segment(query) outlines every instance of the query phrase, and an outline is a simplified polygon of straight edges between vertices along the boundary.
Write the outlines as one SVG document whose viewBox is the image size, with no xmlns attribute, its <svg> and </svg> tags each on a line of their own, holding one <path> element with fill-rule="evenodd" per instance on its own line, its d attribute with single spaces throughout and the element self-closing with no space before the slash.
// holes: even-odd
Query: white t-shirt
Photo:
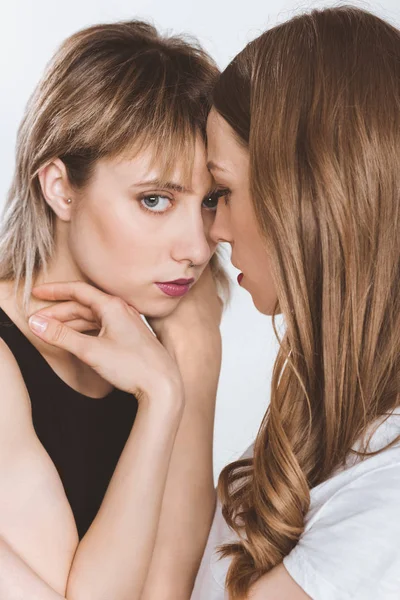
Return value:
<svg viewBox="0 0 400 600">
<path fill-rule="evenodd" d="M 344 469 L 337 469 L 330 479 L 312 489 L 310 509 L 306 516 L 305 529 L 297 545 L 283 560 L 286 569 L 299 586 L 314 600 L 400 600 L 400 443 L 360 462 L 352 453 Z M 217 545 L 238 539 L 225 523 L 218 503 L 207 545 L 196 581 L 191 600 L 229 600 L 224 586 L 230 558 L 220 559 L 216 551 Z M 379 450 L 400 434 L 400 411 L 395 411 L 375 432 L 369 446 L 370 451 Z M 248 457 L 252 455 L 253 446 L 250 447 L 243 456 Z"/>
</svg>

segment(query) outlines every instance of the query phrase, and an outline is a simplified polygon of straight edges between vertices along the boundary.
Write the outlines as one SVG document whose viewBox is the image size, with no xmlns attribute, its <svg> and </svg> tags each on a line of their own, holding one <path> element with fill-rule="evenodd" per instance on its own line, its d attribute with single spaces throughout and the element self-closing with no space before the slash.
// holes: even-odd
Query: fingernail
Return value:
<svg viewBox="0 0 400 600">
<path fill-rule="evenodd" d="M 29 324 L 32 330 L 39 333 L 43 333 L 46 329 L 48 325 L 48 320 L 41 317 L 37 315 L 35 315 L 29 318 Z"/>
</svg>

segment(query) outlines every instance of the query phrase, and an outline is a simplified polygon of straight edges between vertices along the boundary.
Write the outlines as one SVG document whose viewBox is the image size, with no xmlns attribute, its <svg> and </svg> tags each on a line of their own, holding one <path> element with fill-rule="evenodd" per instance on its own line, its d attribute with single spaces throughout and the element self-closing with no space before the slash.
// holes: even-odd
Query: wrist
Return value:
<svg viewBox="0 0 400 600">
<path fill-rule="evenodd" d="M 166 380 L 168 381 L 157 380 L 154 384 L 145 391 L 138 394 L 139 409 L 141 407 L 147 410 L 154 411 L 163 418 L 169 415 L 173 418 L 179 418 L 183 411 L 184 402 L 185 398 L 183 384 L 182 380 L 178 381 Z"/>
</svg>

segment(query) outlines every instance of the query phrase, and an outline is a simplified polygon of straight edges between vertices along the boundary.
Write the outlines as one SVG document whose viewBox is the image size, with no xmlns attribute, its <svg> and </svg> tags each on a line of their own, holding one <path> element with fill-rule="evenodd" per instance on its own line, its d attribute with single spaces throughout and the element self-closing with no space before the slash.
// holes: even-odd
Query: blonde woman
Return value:
<svg viewBox="0 0 400 600">
<path fill-rule="evenodd" d="M 5 599 L 55 600 L 189 598 L 215 508 L 211 456 L 214 406 L 221 356 L 220 323 L 222 305 L 217 292 L 227 287 L 209 234 L 218 202 L 205 161 L 204 138 L 210 91 L 218 74 L 215 65 L 200 48 L 179 38 L 162 38 L 151 25 L 136 21 L 90 27 L 70 37 L 56 53 L 30 101 L 18 137 L 15 174 L 3 217 L 0 245 L 0 367 L 2 390 L 0 400 L 0 598 Z M 140 315 L 147 316 L 155 336 Z"/>
<path fill-rule="evenodd" d="M 301 15 L 260 35 L 231 62 L 217 84 L 207 130 L 209 166 L 224 197 L 220 199 L 211 238 L 232 243 L 232 263 L 242 271 L 238 281 L 252 296 L 256 308 L 267 316 L 282 312 L 286 326 L 273 374 L 270 404 L 256 440 L 243 459 L 224 468 L 219 481 L 220 501 L 192 600 L 306 600 L 393 600 L 400 597 L 400 48 L 400 31 L 372 14 L 346 6 Z"/>
</svg>

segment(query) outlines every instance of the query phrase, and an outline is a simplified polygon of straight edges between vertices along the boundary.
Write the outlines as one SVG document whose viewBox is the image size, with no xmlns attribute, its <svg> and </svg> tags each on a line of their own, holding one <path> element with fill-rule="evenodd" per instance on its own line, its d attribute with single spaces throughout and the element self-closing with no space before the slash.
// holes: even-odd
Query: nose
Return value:
<svg viewBox="0 0 400 600">
<path fill-rule="evenodd" d="M 233 241 L 230 224 L 230 220 L 227 208 L 223 203 L 224 199 L 220 197 L 218 204 L 216 213 L 215 218 L 210 230 L 209 235 L 212 241 L 216 244 L 221 242 L 225 242 L 232 243 Z"/>
<path fill-rule="evenodd" d="M 172 252 L 174 260 L 179 262 L 183 260 L 188 260 L 196 265 L 201 265 L 205 264 L 210 260 L 214 248 L 206 234 L 204 224 L 201 213 L 190 216 L 183 224 L 178 235 Z"/>
</svg>

